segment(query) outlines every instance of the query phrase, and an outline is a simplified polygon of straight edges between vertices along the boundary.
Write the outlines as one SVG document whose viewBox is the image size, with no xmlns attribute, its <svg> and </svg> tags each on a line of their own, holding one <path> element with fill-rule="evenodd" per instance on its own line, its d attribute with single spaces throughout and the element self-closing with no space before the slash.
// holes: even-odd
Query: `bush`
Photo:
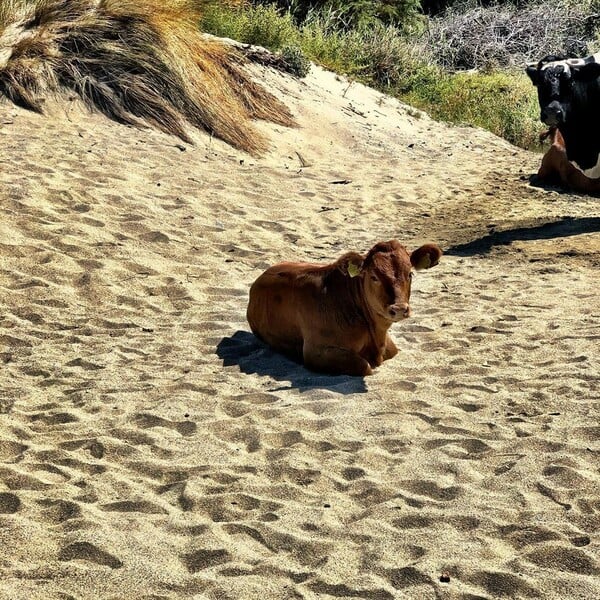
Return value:
<svg viewBox="0 0 600 600">
<path fill-rule="evenodd" d="M 360 69 L 360 74 L 368 83 L 373 84 L 377 87 L 394 91 L 401 93 L 411 87 L 422 78 L 429 79 L 429 75 L 437 71 L 428 65 L 422 50 L 409 42 L 395 26 L 376 25 L 365 27 L 357 32 L 353 52 Z"/>
<path fill-rule="evenodd" d="M 304 54 L 301 48 L 297 46 L 286 46 L 281 49 L 281 56 L 282 62 L 286 70 L 297 77 L 302 78 L 307 76 L 311 68 L 311 62 Z"/>
<path fill-rule="evenodd" d="M 274 4 L 280 9 L 292 14 L 297 24 L 301 25 L 312 14 L 330 11 L 334 11 L 343 14 L 346 25 L 350 28 L 376 20 L 386 23 L 391 23 L 409 31 L 422 22 L 420 0 L 255 0 L 254 4 Z"/>
<path fill-rule="evenodd" d="M 590 45 L 595 37 L 595 29 L 599 16 L 592 13 L 592 3 L 600 4 L 597 0 L 578 2 L 571 0 L 548 0 L 544 2 L 533 2 L 522 8 L 510 3 L 498 4 L 484 8 L 477 2 L 463 2 L 455 5 L 438 17 L 431 18 L 429 29 L 423 41 L 428 47 L 436 49 L 434 58 L 437 64 L 448 70 L 483 69 L 512 66 L 522 66 L 528 62 L 533 62 L 549 54 L 573 56 L 584 56 L 590 53 Z"/>
<path fill-rule="evenodd" d="M 540 128 L 535 90 L 523 73 L 463 73 L 452 75 L 436 64 L 432 56 L 437 49 L 433 44 L 425 45 L 422 39 L 416 43 L 406 36 L 400 28 L 378 22 L 349 27 L 343 12 L 331 8 L 318 12 L 312 12 L 301 26 L 295 26 L 290 13 L 281 14 L 271 6 L 247 6 L 242 10 L 230 10 L 221 6 L 207 12 L 202 27 L 217 35 L 232 37 L 243 42 L 267 46 L 270 50 L 279 50 L 290 58 L 290 64 L 299 61 L 299 75 L 303 74 L 302 59 L 306 57 L 338 73 L 342 73 L 388 93 L 431 114 L 434 118 L 454 123 L 471 124 L 485 128 L 517 145 L 527 148 L 537 147 L 537 135 Z"/>
<path fill-rule="evenodd" d="M 300 43 L 305 54 L 312 60 L 336 72 L 352 75 L 356 75 L 357 69 L 352 57 L 353 51 L 350 47 L 349 39 L 351 35 L 339 26 L 340 15 L 331 10 L 321 13 L 313 13 L 301 28 Z"/>
<path fill-rule="evenodd" d="M 538 134 L 542 126 L 539 121 L 539 108 L 533 87 L 525 74 L 513 74 L 505 72 L 498 72 L 493 74 L 473 73 L 446 74 L 414 86 L 410 91 L 403 95 L 403 99 L 409 103 L 428 112 L 432 117 L 458 124 L 472 124 L 486 129 L 516 145 L 526 148 L 534 148 L 538 142 Z"/>
<path fill-rule="evenodd" d="M 299 32 L 293 21 L 290 13 L 282 13 L 273 5 L 266 6 L 260 5 L 255 7 L 249 6 L 238 8 L 233 8 L 215 3 L 207 7 L 202 16 L 201 25 L 202 30 L 220 37 L 228 37 L 247 44 L 263 46 L 272 50 L 278 50 L 285 46 L 298 45 Z"/>
<path fill-rule="evenodd" d="M 311 16 L 301 28 L 300 43 L 307 56 L 326 67 L 358 79 L 366 84 L 390 91 L 405 88 L 418 72 L 436 70 L 426 64 L 422 49 L 409 42 L 397 27 L 390 25 L 385 25 L 378 21 L 347 30 L 339 25 L 344 16 L 332 11 Z"/>
</svg>

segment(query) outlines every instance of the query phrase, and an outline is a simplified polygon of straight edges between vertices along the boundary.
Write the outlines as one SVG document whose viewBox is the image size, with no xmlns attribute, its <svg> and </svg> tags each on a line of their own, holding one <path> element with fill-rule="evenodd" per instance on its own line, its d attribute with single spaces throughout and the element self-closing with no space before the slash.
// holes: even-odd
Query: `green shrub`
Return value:
<svg viewBox="0 0 600 600">
<path fill-rule="evenodd" d="M 386 90 L 399 91 L 410 88 L 421 77 L 426 77 L 426 73 L 437 71 L 434 67 L 430 67 L 424 57 L 422 51 L 413 44 L 394 26 L 386 26 L 380 23 L 375 23 L 370 26 L 357 29 L 352 38 L 351 50 L 354 62 L 358 65 L 360 77 L 367 83 Z"/>
<path fill-rule="evenodd" d="M 222 36 L 280 51 L 284 62 L 288 61 L 294 73 L 302 77 L 307 71 L 307 58 L 336 72 L 344 74 L 393 95 L 440 120 L 483 127 L 517 145 L 527 148 L 536 147 L 540 127 L 535 89 L 523 73 L 496 72 L 488 73 L 460 73 L 452 75 L 435 65 L 431 57 L 431 49 L 415 43 L 397 27 L 376 21 L 350 28 L 342 13 L 331 8 L 320 12 L 312 12 L 301 26 L 294 25 L 290 12 L 282 13 L 272 6 L 249 6 L 234 9 L 219 5 L 207 11 L 202 23 L 203 30 Z"/>
<path fill-rule="evenodd" d="M 202 30 L 220 37 L 228 37 L 244 43 L 263 46 L 272 50 L 278 50 L 285 46 L 298 45 L 299 31 L 293 21 L 290 13 L 282 13 L 273 5 L 264 5 L 235 8 L 216 4 L 207 7 L 202 17 L 201 26 Z"/>
<path fill-rule="evenodd" d="M 537 144 L 538 134 L 542 126 L 539 120 L 539 109 L 534 89 L 526 75 L 519 73 L 496 72 L 488 74 L 482 73 L 461 73 L 453 75 L 442 74 L 436 79 L 431 79 L 420 84 L 413 85 L 412 89 L 401 96 L 403 100 L 429 113 L 432 117 L 454 123 L 475 125 L 486 129 L 516 145 L 526 148 L 533 148 Z"/>
<path fill-rule="evenodd" d="M 282 61 L 287 71 L 300 78 L 306 77 L 310 71 L 311 67 L 311 61 L 307 58 L 302 50 L 299 46 L 284 46 L 280 52 Z"/>
<path fill-rule="evenodd" d="M 355 27 L 365 23 L 370 23 L 376 20 L 386 23 L 392 23 L 407 31 L 413 29 L 423 23 L 420 5 L 420 0 L 254 0 L 253 4 L 274 4 L 282 10 L 290 12 L 298 24 L 303 24 L 311 14 L 329 11 L 334 11 L 342 15 L 347 28 Z"/>
<path fill-rule="evenodd" d="M 336 72 L 355 76 L 358 67 L 353 58 L 353 48 L 355 44 L 351 44 L 352 34 L 339 27 L 339 15 L 333 12 L 314 13 L 305 23 L 300 30 L 300 44 L 305 54 L 313 61 Z"/>
<path fill-rule="evenodd" d="M 410 43 L 397 27 L 384 24 L 378 21 L 348 30 L 340 26 L 341 15 L 332 11 L 315 15 L 308 19 L 301 29 L 300 44 L 305 54 L 314 61 L 330 69 L 359 79 L 366 84 L 382 88 L 396 88 L 400 81 L 413 76 L 417 70 L 435 70 L 426 64 L 422 57 L 422 50 Z"/>
</svg>

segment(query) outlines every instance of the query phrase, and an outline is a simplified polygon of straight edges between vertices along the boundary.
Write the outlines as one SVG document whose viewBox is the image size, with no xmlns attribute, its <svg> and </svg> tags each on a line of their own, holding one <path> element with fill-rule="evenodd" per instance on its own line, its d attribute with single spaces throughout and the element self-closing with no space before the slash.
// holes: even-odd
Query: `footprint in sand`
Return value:
<svg viewBox="0 0 600 600">
<path fill-rule="evenodd" d="M 331 544 L 327 542 L 319 542 L 306 538 L 278 531 L 270 526 L 264 525 L 253 527 L 239 523 L 228 523 L 223 526 L 223 530 L 231 536 L 240 535 L 247 536 L 262 546 L 275 554 L 284 551 L 290 553 L 300 564 L 314 566 L 322 563 L 331 551 Z"/>
<path fill-rule="evenodd" d="M 305 442 L 303 435 L 300 431 L 285 431 L 287 432 L 278 433 L 267 436 L 267 443 L 274 448 L 287 448 L 297 444 Z"/>
<path fill-rule="evenodd" d="M 424 515 L 415 514 L 413 515 L 407 515 L 393 521 L 392 523 L 394 527 L 401 529 L 418 529 L 425 528 L 431 526 L 434 522 L 434 520 Z"/>
<path fill-rule="evenodd" d="M 169 243 L 170 241 L 169 236 L 159 231 L 151 231 L 141 235 L 140 240 L 155 243 Z"/>
<path fill-rule="evenodd" d="M 58 559 L 61 561 L 84 560 L 115 569 L 122 567 L 123 562 L 111 554 L 102 550 L 96 546 L 88 542 L 78 542 L 65 546 L 59 553 Z"/>
<path fill-rule="evenodd" d="M 51 414 L 42 413 L 34 414 L 29 417 L 32 422 L 41 422 L 46 425 L 59 425 L 78 422 L 80 420 L 74 415 L 69 413 L 63 412 L 60 412 Z"/>
<path fill-rule="evenodd" d="M 343 598 L 347 597 L 362 598 L 366 600 L 394 600 L 396 597 L 386 590 L 382 589 L 371 589 L 353 588 L 343 584 L 332 584 L 318 580 L 308 585 L 308 588 L 319 595 L 323 594 L 326 595 Z"/>
<path fill-rule="evenodd" d="M 77 358 L 65 363 L 65 366 L 70 367 L 77 367 L 81 368 L 85 370 L 99 370 L 105 368 L 103 365 L 99 365 L 85 360 L 81 358 Z"/>
<path fill-rule="evenodd" d="M 166 419 L 147 413 L 138 413 L 133 418 L 134 422 L 140 427 L 144 429 L 156 427 L 163 427 L 175 430 L 183 436 L 191 435 L 196 432 L 197 426 L 195 422 L 189 421 L 183 421 L 177 422 Z"/>
<path fill-rule="evenodd" d="M 21 502 L 18 496 L 14 494 L 4 492 L 6 493 L 0 493 L 0 514 L 12 514 L 17 512 L 20 508 Z"/>
<path fill-rule="evenodd" d="M 17 461 L 28 448 L 28 446 L 17 442 L 6 440 L 0 440 L 0 461 L 5 462 Z"/>
<path fill-rule="evenodd" d="M 479 571 L 470 575 L 465 579 L 469 582 L 483 588 L 494 597 L 504 597 L 508 598 L 523 597 L 530 597 L 535 598 L 539 597 L 537 590 L 528 584 L 522 577 L 509 573 L 497 571 Z"/>
<path fill-rule="evenodd" d="M 392 586 L 396 589 L 403 589 L 415 586 L 420 586 L 425 585 L 434 587 L 435 585 L 433 579 L 411 566 L 394 569 L 387 569 L 384 574 Z"/>
<path fill-rule="evenodd" d="M 401 487 L 415 494 L 428 497 L 434 500 L 447 502 L 455 499 L 460 496 L 461 491 L 459 487 L 455 486 L 443 487 L 432 481 L 420 480 L 409 480 L 407 481 L 400 482 Z"/>
<path fill-rule="evenodd" d="M 211 567 L 217 566 L 231 560 L 231 555 L 224 549 L 200 549 L 182 557 L 184 563 L 190 573 L 196 573 Z"/>
<path fill-rule="evenodd" d="M 592 542 L 590 536 L 584 535 L 580 535 L 582 536 L 575 536 L 571 538 L 570 537 L 570 542 L 576 547 L 583 547 L 588 545 Z"/>
<path fill-rule="evenodd" d="M 548 528 L 532 525 L 522 526 L 524 525 L 507 525 L 499 528 L 500 536 L 517 549 L 522 549 L 549 541 L 560 540 L 562 536 Z"/>
<path fill-rule="evenodd" d="M 427 441 L 423 445 L 424 448 L 430 450 L 442 448 L 444 453 L 454 458 L 478 458 L 479 455 L 491 450 L 491 446 L 480 440 L 475 438 L 464 438 L 462 439 L 435 439 Z"/>
<path fill-rule="evenodd" d="M 539 548 L 525 555 L 527 560 L 541 567 L 552 570 L 565 571 L 578 574 L 596 576 L 600 575 L 600 570 L 597 561 L 582 550 L 555 544 Z"/>
<path fill-rule="evenodd" d="M 166 510 L 157 504 L 147 501 L 140 500 L 142 501 L 119 501 L 101 505 L 100 508 L 105 511 L 112 512 L 136 512 L 148 514 L 167 514 Z"/>
<path fill-rule="evenodd" d="M 347 480 L 347 481 L 351 481 L 362 478 L 366 476 L 366 472 L 364 469 L 357 467 L 349 467 L 344 469 L 342 473 L 343 478 Z"/>
<path fill-rule="evenodd" d="M 80 518 L 81 514 L 81 508 L 77 503 L 63 500 L 44 500 L 39 503 L 46 508 L 44 515 L 51 523 L 61 523 L 70 519 Z"/>
</svg>

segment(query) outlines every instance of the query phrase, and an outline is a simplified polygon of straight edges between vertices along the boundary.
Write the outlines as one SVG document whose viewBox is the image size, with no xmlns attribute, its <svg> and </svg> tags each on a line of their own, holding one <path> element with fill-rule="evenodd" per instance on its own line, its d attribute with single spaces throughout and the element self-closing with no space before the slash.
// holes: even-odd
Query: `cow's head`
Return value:
<svg viewBox="0 0 600 600">
<path fill-rule="evenodd" d="M 586 85 L 579 86 L 576 93 L 574 89 L 578 82 L 586 84 L 595 80 L 600 76 L 600 63 L 595 60 L 599 57 L 593 56 L 583 59 L 566 59 L 555 56 L 547 56 L 537 63 L 528 65 L 525 71 L 537 89 L 539 103 L 541 111 L 540 120 L 551 127 L 559 127 L 569 121 L 574 111 L 580 110 L 577 105 L 574 109 L 574 104 L 582 105 L 586 103 Z"/>
<path fill-rule="evenodd" d="M 340 261 L 340 269 L 349 277 L 361 277 L 364 300 L 372 313 L 389 322 L 395 322 L 410 316 L 410 304 L 411 282 L 413 269 L 419 270 L 432 267 L 439 262 L 442 252 L 437 245 L 427 244 L 410 253 L 396 240 L 378 243 L 364 257 L 355 253 L 346 254 Z"/>
</svg>

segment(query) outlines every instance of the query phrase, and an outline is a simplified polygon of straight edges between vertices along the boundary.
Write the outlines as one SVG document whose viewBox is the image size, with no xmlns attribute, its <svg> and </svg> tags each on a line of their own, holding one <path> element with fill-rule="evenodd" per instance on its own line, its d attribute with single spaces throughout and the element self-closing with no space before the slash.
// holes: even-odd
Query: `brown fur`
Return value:
<svg viewBox="0 0 600 600">
<path fill-rule="evenodd" d="M 288 109 L 270 93 L 253 81 L 244 69 L 245 61 L 234 49 L 203 35 L 198 29 L 199 13 L 196 7 L 205 3 L 176 0 L 24 0 L 20 2 L 1 0 L 0 15 L 0 92 L 19 105 L 42 113 L 44 96 L 68 90 L 76 92 L 87 105 L 122 123 L 138 126 L 148 124 L 188 141 L 187 124 L 203 129 L 237 147 L 252 153 L 264 152 L 268 144 L 252 125 L 251 119 L 259 118 L 290 126 L 294 121 Z"/>
<path fill-rule="evenodd" d="M 564 139 L 557 127 L 551 127 L 549 130 L 540 134 L 540 142 L 550 137 L 551 145 L 547 152 L 543 156 L 541 165 L 538 171 L 538 177 L 543 181 L 551 183 L 557 182 L 572 190 L 592 195 L 600 195 L 600 180 L 587 177 L 584 173 L 569 161 L 567 156 Z"/>
<path fill-rule="evenodd" d="M 410 315 L 411 268 L 428 268 L 438 263 L 442 251 L 433 244 L 424 245 L 409 255 L 405 248 L 395 240 L 376 244 L 365 256 L 352 252 L 327 265 L 285 262 L 271 267 L 260 276 L 251 287 L 247 316 L 252 332 L 276 350 L 303 362 L 310 369 L 336 374 L 367 376 L 384 361 L 396 355 L 398 350 L 387 332 L 393 323 Z"/>
</svg>

